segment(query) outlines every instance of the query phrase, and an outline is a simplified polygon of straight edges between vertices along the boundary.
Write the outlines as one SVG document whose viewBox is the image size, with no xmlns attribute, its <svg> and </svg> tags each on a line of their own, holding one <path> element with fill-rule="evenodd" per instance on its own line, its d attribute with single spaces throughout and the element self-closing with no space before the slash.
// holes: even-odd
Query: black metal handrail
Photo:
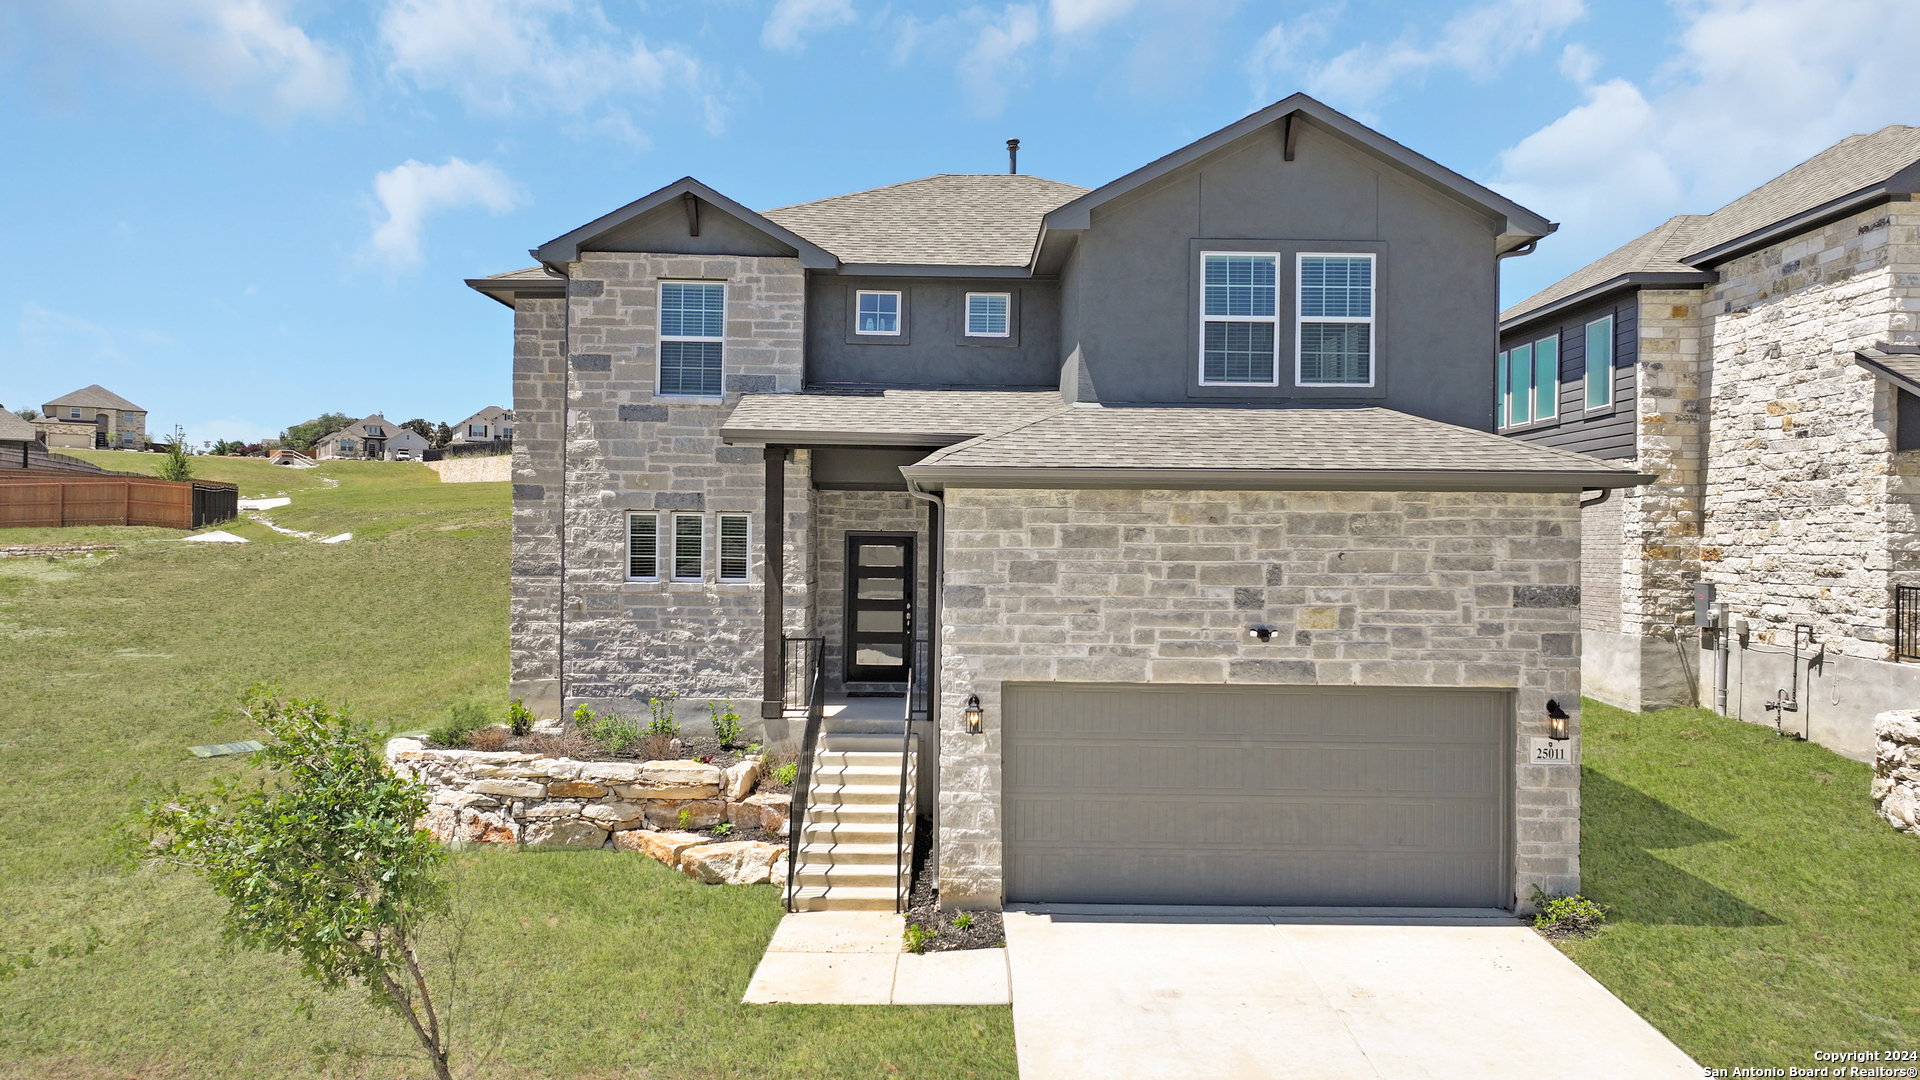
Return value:
<svg viewBox="0 0 1920 1080">
<path fill-rule="evenodd" d="M 808 708 L 813 687 L 811 678 L 823 666 L 825 639 L 821 637 L 783 637 L 781 643 L 782 696 L 784 708 L 797 710 Z"/>
<path fill-rule="evenodd" d="M 824 676 L 824 640 L 819 638 L 782 638 L 783 682 L 791 688 L 794 673 L 787 663 L 788 657 L 802 651 L 809 655 L 804 677 L 807 684 L 806 701 L 807 716 L 790 802 L 788 868 L 785 903 L 787 912 L 795 911 L 796 883 L 814 757 L 824 716 L 825 681 Z"/>
<path fill-rule="evenodd" d="M 1920 586 L 1895 586 L 1895 661 L 1920 660 Z"/>
<path fill-rule="evenodd" d="M 930 718 L 930 689 L 933 682 L 930 669 L 931 643 L 927 638 L 915 638 L 911 645 L 907 697 L 909 720 L 925 720 Z"/>
<path fill-rule="evenodd" d="M 907 818 L 907 792 L 914 720 L 926 716 L 924 703 L 929 645 L 927 639 L 916 639 L 912 644 L 908 674 L 906 701 L 907 709 L 902 721 L 903 732 L 901 748 L 899 789 L 897 802 L 896 837 L 896 912 L 905 912 L 911 891 L 910 864 L 903 867 L 906 857 L 903 852 L 905 845 L 904 831 Z"/>
</svg>

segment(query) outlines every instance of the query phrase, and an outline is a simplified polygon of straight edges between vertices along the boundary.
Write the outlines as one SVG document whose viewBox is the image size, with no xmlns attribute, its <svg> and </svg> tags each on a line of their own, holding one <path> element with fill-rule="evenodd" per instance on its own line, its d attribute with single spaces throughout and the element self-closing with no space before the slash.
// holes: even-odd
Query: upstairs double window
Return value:
<svg viewBox="0 0 1920 1080">
<path fill-rule="evenodd" d="M 1369 387 L 1374 384 L 1376 299 L 1374 254 L 1300 253 L 1294 259 L 1293 381 L 1298 386 Z M 1281 254 L 1251 253 L 1202 253 L 1200 384 L 1272 386 L 1279 385 L 1282 305 Z"/>
<path fill-rule="evenodd" d="M 1556 334 L 1528 344 L 1516 346 L 1498 355 L 1496 376 L 1498 391 L 1496 406 L 1498 426 L 1516 426 L 1556 419 L 1559 399 L 1559 338 Z"/>
<path fill-rule="evenodd" d="M 659 366 L 659 393 L 663 395 L 719 396 L 723 390 L 723 345 L 725 329 L 725 284 L 710 282 L 667 282 L 660 284 Z"/>
</svg>

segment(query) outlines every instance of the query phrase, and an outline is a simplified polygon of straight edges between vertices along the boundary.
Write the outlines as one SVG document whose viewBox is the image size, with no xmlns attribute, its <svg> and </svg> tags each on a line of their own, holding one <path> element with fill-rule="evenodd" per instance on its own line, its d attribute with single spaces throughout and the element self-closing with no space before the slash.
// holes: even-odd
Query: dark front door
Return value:
<svg viewBox="0 0 1920 1080">
<path fill-rule="evenodd" d="M 847 539 L 846 661 L 845 682 L 903 684 L 907 681 L 907 668 L 913 624 L 913 537 L 909 535 L 849 535 Z"/>
</svg>

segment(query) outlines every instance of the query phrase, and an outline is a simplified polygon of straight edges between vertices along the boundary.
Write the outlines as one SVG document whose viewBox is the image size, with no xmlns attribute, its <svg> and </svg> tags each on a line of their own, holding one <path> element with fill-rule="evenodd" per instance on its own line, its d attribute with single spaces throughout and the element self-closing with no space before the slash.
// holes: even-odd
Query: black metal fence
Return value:
<svg viewBox="0 0 1920 1080">
<path fill-rule="evenodd" d="M 911 662 L 908 689 L 908 720 L 925 720 L 930 718 L 930 691 L 932 684 L 930 659 L 931 655 L 930 641 L 923 637 L 912 641 Z"/>
<path fill-rule="evenodd" d="M 1895 591 L 1895 661 L 1920 660 L 1920 586 L 1896 586 Z"/>
<path fill-rule="evenodd" d="M 233 520 L 238 517 L 238 486 L 221 482 L 193 481 L 192 528 L 198 529 L 207 525 Z"/>
<path fill-rule="evenodd" d="M 821 637 L 801 638 L 783 636 L 781 644 L 781 661 L 784 708 L 795 710 L 808 708 L 811 688 L 810 682 L 814 672 L 823 670 L 825 638 Z"/>
<path fill-rule="evenodd" d="M 795 912 L 801 849 L 803 845 L 813 765 L 824 717 L 825 693 L 823 638 L 782 638 L 783 677 L 787 703 L 794 702 L 798 686 L 798 699 L 807 712 L 789 807 L 788 875 L 784 893 L 787 912 Z"/>
</svg>

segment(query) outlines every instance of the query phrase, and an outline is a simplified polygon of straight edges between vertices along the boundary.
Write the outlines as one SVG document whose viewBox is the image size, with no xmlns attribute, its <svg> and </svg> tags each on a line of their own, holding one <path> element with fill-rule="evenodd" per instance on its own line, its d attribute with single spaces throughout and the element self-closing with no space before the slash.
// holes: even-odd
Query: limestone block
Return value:
<svg viewBox="0 0 1920 1080">
<path fill-rule="evenodd" d="M 581 781 L 575 780 L 547 784 L 546 793 L 548 797 L 595 799 L 602 798 L 609 794 L 609 789 L 591 781 Z"/>
<path fill-rule="evenodd" d="M 743 799 L 752 791 L 760 776 L 760 765 L 758 759 L 749 759 L 738 762 L 726 769 L 724 776 L 724 786 L 727 799 L 737 801 Z"/>
<path fill-rule="evenodd" d="M 578 779 L 598 781 L 634 781 L 639 778 L 641 766 L 637 763 L 621 762 L 579 762 Z"/>
<path fill-rule="evenodd" d="M 518 826 L 503 813 L 481 811 L 468 808 L 460 810 L 454 839 L 467 842 L 514 843 L 519 840 Z"/>
<path fill-rule="evenodd" d="M 646 822 L 664 828 L 684 827 L 703 828 L 725 821 L 726 811 L 725 804 L 719 800 L 649 800 L 644 802 Z M 683 824 L 681 815 L 684 810 L 689 815 Z"/>
<path fill-rule="evenodd" d="M 526 809 L 524 816 L 530 819 L 552 819 L 576 817 L 580 816 L 583 804 L 576 801 L 552 801 L 531 806 Z"/>
<path fill-rule="evenodd" d="M 772 865 L 782 850 L 778 845 L 753 841 L 738 841 L 703 845 L 687 851 L 681 858 L 681 870 L 692 877 L 709 884 L 756 884 L 769 882 Z"/>
<path fill-rule="evenodd" d="M 791 795 L 782 793 L 762 792 L 750 796 L 733 805 L 731 820 L 736 824 L 752 824 L 771 834 L 783 836 L 787 835 L 791 808 Z"/>
<path fill-rule="evenodd" d="M 424 756 L 424 745 L 420 740 L 405 738 L 395 738 L 388 741 L 385 750 L 385 756 L 389 762 L 401 760 L 418 760 Z"/>
<path fill-rule="evenodd" d="M 497 767 L 496 775 L 501 777 L 519 779 L 534 779 L 545 780 L 550 778 L 548 767 L 539 761 L 529 763 Z"/>
<path fill-rule="evenodd" d="M 712 838 L 704 835 L 674 831 L 661 832 L 635 830 L 616 834 L 615 844 L 629 850 L 635 850 L 670 867 L 678 868 L 683 854 L 690 849 L 713 842 Z"/>
<path fill-rule="evenodd" d="M 537 798 L 546 796 L 546 788 L 544 784 L 523 780 L 495 779 L 482 779 L 467 785 L 467 790 L 474 793 L 496 795 L 512 798 Z"/>
<path fill-rule="evenodd" d="M 455 839 L 459 809 L 453 806 L 436 804 L 430 807 L 426 815 L 417 823 L 417 827 L 426 830 L 435 841 L 445 844 Z"/>
<path fill-rule="evenodd" d="M 457 809 L 471 806 L 489 808 L 499 805 L 498 801 L 488 796 L 449 788 L 441 788 L 436 790 L 431 800 L 435 805 L 444 805 Z"/>
<path fill-rule="evenodd" d="M 565 819 L 530 824 L 526 829 L 525 843 L 529 846 L 580 848 L 598 848 L 606 843 L 608 832 L 597 825 L 576 819 Z"/>
<path fill-rule="evenodd" d="M 644 813 L 643 807 L 636 804 L 623 802 L 594 803 L 585 806 L 580 815 L 588 820 L 601 823 L 603 827 L 638 828 Z"/>
</svg>

